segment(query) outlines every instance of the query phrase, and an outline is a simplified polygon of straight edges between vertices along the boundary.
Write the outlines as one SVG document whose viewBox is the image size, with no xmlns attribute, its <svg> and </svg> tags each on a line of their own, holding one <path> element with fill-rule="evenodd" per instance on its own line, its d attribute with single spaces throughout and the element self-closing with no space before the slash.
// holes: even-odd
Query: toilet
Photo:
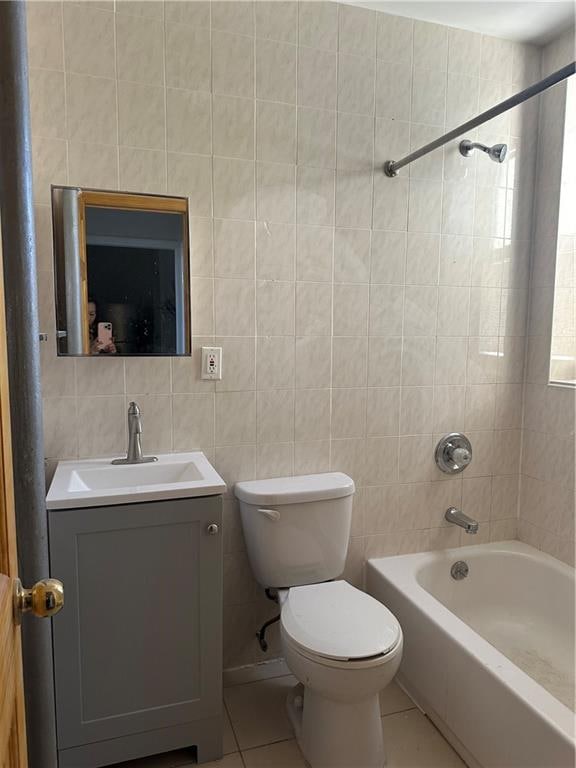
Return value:
<svg viewBox="0 0 576 768">
<path fill-rule="evenodd" d="M 241 482 L 235 485 L 249 559 L 256 579 L 264 588 L 277 590 L 281 613 L 280 621 L 282 649 L 288 667 L 300 682 L 288 695 L 287 708 L 300 748 L 312 768 L 381 768 L 385 762 L 378 693 L 393 680 L 401 660 L 403 639 L 401 627 L 392 613 L 378 601 L 339 578 L 344 569 L 351 523 L 354 481 L 344 473 L 329 473 Z"/>
</svg>

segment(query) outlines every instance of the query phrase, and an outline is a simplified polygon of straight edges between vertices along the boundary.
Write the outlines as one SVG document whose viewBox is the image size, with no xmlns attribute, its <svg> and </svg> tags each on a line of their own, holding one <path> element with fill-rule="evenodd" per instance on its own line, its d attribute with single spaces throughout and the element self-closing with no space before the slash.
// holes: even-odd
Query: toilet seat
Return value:
<svg viewBox="0 0 576 768">
<path fill-rule="evenodd" d="M 341 662 L 367 661 L 371 659 L 377 661 L 397 647 L 402 637 L 400 625 L 392 613 L 376 599 L 342 580 L 290 588 L 284 602 L 281 614 L 281 626 L 286 639 L 306 656 Z"/>
</svg>

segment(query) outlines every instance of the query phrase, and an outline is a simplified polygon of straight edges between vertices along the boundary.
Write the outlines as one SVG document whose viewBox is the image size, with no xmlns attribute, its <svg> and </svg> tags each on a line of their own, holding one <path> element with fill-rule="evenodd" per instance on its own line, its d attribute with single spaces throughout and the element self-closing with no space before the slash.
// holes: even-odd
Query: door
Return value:
<svg viewBox="0 0 576 768">
<path fill-rule="evenodd" d="M 8 768 L 24 768 L 27 764 L 26 750 L 20 633 L 14 614 L 14 592 L 17 574 L 16 541 L 13 489 L 6 344 L 5 319 L 1 251 L 0 249 L 0 766 Z"/>
</svg>

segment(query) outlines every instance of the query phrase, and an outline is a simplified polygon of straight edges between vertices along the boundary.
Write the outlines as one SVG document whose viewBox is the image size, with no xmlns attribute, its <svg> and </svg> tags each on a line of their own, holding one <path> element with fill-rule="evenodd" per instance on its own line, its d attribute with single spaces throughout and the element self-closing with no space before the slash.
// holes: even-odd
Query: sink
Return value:
<svg viewBox="0 0 576 768">
<path fill-rule="evenodd" d="M 47 509 L 60 509 L 123 504 L 146 501 L 215 495 L 224 493 L 226 489 L 225 483 L 202 452 L 192 452 L 158 455 L 158 462 L 128 465 L 111 465 L 112 458 L 59 462 L 46 499 Z"/>
</svg>

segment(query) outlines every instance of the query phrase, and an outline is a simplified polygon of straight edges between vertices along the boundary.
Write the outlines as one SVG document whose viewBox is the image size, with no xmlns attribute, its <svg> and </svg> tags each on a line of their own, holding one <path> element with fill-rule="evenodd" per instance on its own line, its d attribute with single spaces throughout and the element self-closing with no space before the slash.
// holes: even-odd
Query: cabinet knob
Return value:
<svg viewBox="0 0 576 768">
<path fill-rule="evenodd" d="M 206 530 L 209 535 L 214 535 L 218 534 L 219 530 L 219 526 L 217 524 L 213 523 L 208 525 Z"/>
<path fill-rule="evenodd" d="M 61 581 L 54 579 L 46 579 L 39 581 L 30 589 L 24 589 L 19 579 L 15 579 L 14 600 L 16 621 L 20 624 L 22 613 L 30 612 L 39 617 L 50 617 L 60 611 L 64 604 L 64 588 Z"/>
</svg>

